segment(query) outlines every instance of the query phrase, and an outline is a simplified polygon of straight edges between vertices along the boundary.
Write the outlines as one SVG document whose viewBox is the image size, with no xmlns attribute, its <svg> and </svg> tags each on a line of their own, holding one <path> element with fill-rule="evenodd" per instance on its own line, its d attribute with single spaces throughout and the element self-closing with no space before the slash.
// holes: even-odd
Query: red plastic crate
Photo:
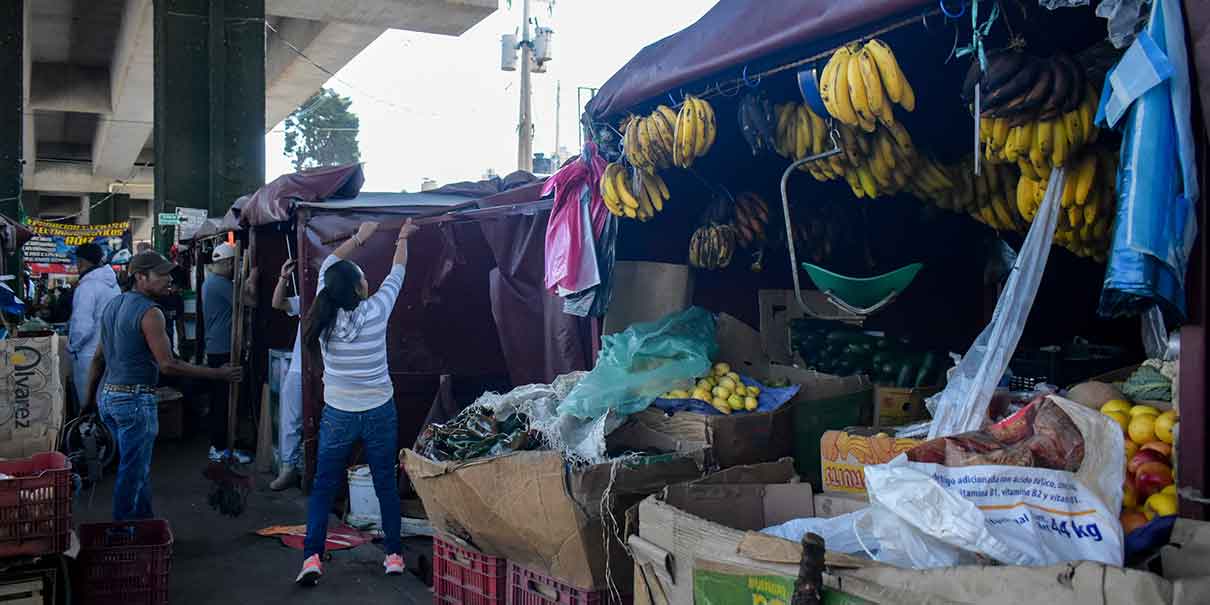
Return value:
<svg viewBox="0 0 1210 605">
<path fill-rule="evenodd" d="M 79 527 L 81 547 L 76 578 L 81 603 L 93 605 L 165 605 L 168 601 L 168 578 L 171 562 L 173 536 L 167 521 L 160 519 L 109 523 L 84 524 Z"/>
<path fill-rule="evenodd" d="M 44 452 L 25 459 L 0 461 L 0 473 L 13 478 L 0 480 L 0 558 L 18 556 L 32 556 L 61 553 L 69 548 L 72 511 L 71 464 L 63 454 L 56 452 Z"/>
<path fill-rule="evenodd" d="M 508 569 L 508 578 L 509 584 L 507 605 L 605 605 L 611 603 L 608 590 L 589 591 L 581 589 L 562 582 L 547 575 L 509 562 Z M 633 603 L 633 596 L 622 594 L 622 604 Z M 624 590 L 629 587 L 619 587 Z"/>
<path fill-rule="evenodd" d="M 460 546 L 439 535 L 433 537 L 433 586 L 434 602 L 461 605 L 504 605 L 507 579 L 507 559 L 490 556 Z"/>
</svg>

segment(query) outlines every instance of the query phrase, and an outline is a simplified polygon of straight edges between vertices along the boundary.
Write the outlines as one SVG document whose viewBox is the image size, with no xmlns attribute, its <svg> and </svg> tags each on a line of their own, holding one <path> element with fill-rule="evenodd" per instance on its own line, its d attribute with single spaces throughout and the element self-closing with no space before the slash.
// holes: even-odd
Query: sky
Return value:
<svg viewBox="0 0 1210 605">
<path fill-rule="evenodd" d="M 386 32 L 337 73 L 326 85 L 353 100 L 351 108 L 360 118 L 359 144 L 366 175 L 365 191 L 418 191 L 424 177 L 443 183 L 480 179 L 489 167 L 502 176 L 515 170 L 519 105 L 519 71 L 505 72 L 500 69 L 501 34 L 520 32 L 521 2 L 501 0 L 499 10 L 459 37 L 394 30 Z M 575 152 L 578 146 L 576 87 L 598 87 L 644 47 L 691 24 L 715 4 L 715 0 L 557 0 L 549 11 L 547 0 L 532 0 L 531 13 L 542 26 L 553 28 L 552 58 L 545 73 L 533 73 L 534 152 L 555 153 L 556 83 L 561 81 L 560 144 Z M 279 124 L 267 136 L 267 181 L 294 170 L 283 152 L 284 135 Z"/>
</svg>

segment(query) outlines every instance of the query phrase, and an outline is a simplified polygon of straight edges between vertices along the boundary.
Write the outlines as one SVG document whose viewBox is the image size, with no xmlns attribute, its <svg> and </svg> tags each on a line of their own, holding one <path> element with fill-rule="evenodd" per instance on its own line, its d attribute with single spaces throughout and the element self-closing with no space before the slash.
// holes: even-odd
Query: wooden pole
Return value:
<svg viewBox="0 0 1210 605">
<path fill-rule="evenodd" d="M 272 415 L 270 409 L 270 390 L 267 383 L 262 388 L 259 417 L 259 427 L 255 461 L 257 472 L 267 473 L 272 471 L 273 431 Z"/>
<path fill-rule="evenodd" d="M 232 336 L 230 354 L 230 364 L 240 364 L 242 360 L 242 339 L 243 331 L 242 312 L 243 308 L 241 283 L 244 275 L 242 245 L 236 243 L 233 264 L 233 287 Z M 233 454 L 235 449 L 237 422 L 237 414 L 240 392 L 240 383 L 230 383 L 228 389 L 228 402 L 227 417 L 228 439 L 227 447 Z"/>
<path fill-rule="evenodd" d="M 824 538 L 814 533 L 807 533 L 802 540 L 803 555 L 800 561 L 799 574 L 795 583 L 795 590 L 791 601 L 792 605 L 821 605 L 823 601 L 823 574 L 826 550 Z"/>
</svg>

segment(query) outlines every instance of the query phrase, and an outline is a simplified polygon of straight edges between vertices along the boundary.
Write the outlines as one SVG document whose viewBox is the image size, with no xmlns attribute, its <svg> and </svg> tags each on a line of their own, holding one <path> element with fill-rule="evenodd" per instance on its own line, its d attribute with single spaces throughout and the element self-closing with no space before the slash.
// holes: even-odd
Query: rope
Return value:
<svg viewBox="0 0 1210 605">
<path fill-rule="evenodd" d="M 622 603 L 620 591 L 614 581 L 611 569 L 610 543 L 611 538 L 617 540 L 627 554 L 633 558 L 633 554 L 626 541 L 620 534 L 617 520 L 614 514 L 611 500 L 613 487 L 616 481 L 617 469 L 621 464 L 639 459 L 640 455 L 633 453 L 615 458 L 610 464 L 610 471 L 609 480 L 604 490 L 599 504 L 602 523 L 603 546 L 605 551 L 605 572 L 607 589 L 613 603 Z M 610 524 L 614 528 L 610 536 Z"/>
</svg>

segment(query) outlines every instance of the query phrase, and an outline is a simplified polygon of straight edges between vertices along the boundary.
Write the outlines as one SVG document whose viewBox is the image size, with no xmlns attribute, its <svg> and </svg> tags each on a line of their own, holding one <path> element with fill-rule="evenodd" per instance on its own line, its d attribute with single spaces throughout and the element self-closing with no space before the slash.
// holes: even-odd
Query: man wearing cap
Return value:
<svg viewBox="0 0 1210 605">
<path fill-rule="evenodd" d="M 117 441 L 120 461 L 113 497 L 113 516 L 116 521 L 151 518 L 150 466 L 154 443 L 158 430 L 158 408 L 155 389 L 160 373 L 218 381 L 237 382 L 242 379 L 242 368 L 229 366 L 211 368 L 192 365 L 174 357 L 165 330 L 165 317 L 153 300 L 167 292 L 176 265 L 152 250 L 134 255 L 128 266 L 131 283 L 130 289 L 111 300 L 103 309 L 100 325 L 100 343 L 92 363 L 88 384 L 86 406 L 91 408 L 95 402 L 101 418 Z"/>
<path fill-rule="evenodd" d="M 79 405 L 83 405 L 88 399 L 86 392 L 91 364 L 98 347 L 99 337 L 99 324 L 102 312 L 107 304 L 121 293 L 116 274 L 108 264 L 104 264 L 104 252 L 96 243 L 85 243 L 75 249 L 76 265 L 80 276 L 72 298 L 72 313 L 69 320 L 67 349 L 73 360 L 73 381 Z"/>
<path fill-rule="evenodd" d="M 225 366 L 231 361 L 232 311 L 234 288 L 233 282 L 235 247 L 231 244 L 224 242 L 215 247 L 212 253 L 207 275 L 202 286 L 202 302 L 204 317 L 206 362 L 211 368 Z M 210 394 L 209 428 L 210 444 L 209 456 L 212 461 L 221 461 L 227 456 L 227 427 L 228 388 L 224 385 L 215 385 Z M 234 455 L 239 462 L 245 464 L 251 462 L 251 457 L 245 452 L 235 451 Z"/>
</svg>

